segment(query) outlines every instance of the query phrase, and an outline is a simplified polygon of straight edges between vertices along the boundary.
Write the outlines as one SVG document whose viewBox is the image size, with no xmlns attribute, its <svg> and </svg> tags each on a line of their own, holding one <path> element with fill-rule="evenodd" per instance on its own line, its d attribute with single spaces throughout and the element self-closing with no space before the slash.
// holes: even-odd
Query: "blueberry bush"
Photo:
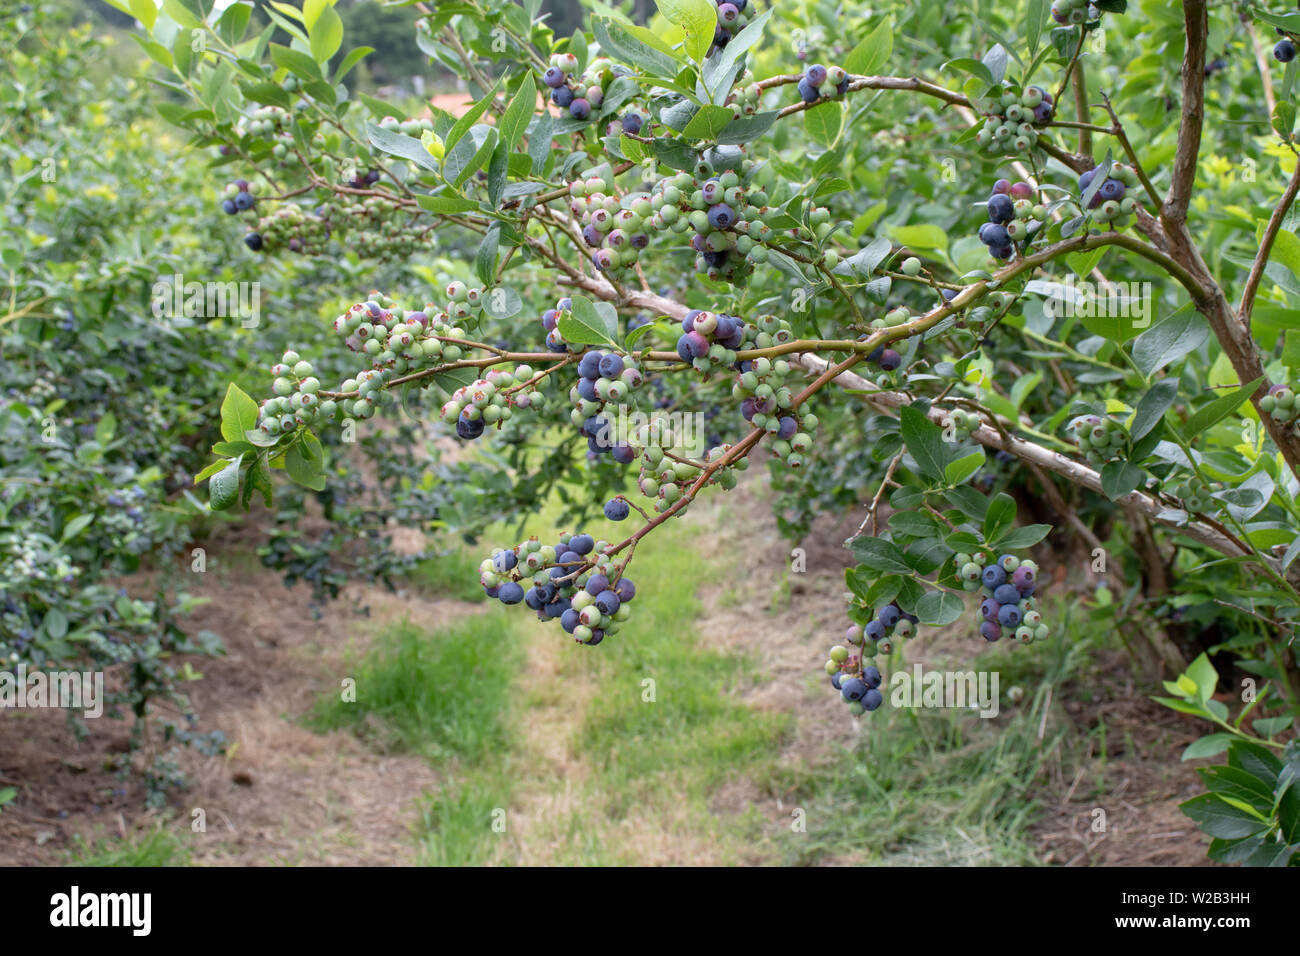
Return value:
<svg viewBox="0 0 1300 956">
<path fill-rule="evenodd" d="M 368 261 L 344 303 L 320 301 L 322 323 L 258 357 L 263 373 L 225 392 L 214 460 L 195 474 L 213 512 L 274 502 L 284 484 L 322 494 L 344 482 L 336 452 L 359 432 L 396 445 L 388 422 L 427 422 L 467 447 L 459 464 L 421 486 L 447 503 L 442 523 L 471 530 L 478 514 L 509 515 L 558 490 L 572 530 L 597 512 L 629 529 L 619 541 L 571 530 L 487 549 L 478 570 L 485 596 L 558 623 L 582 645 L 635 638 L 635 550 L 702 496 L 730 490 L 753 460 L 769 467 L 783 531 L 802 537 L 817 515 L 867 501 L 846 574 L 846 637 L 828 653 L 829 684 L 856 716 L 882 706 L 882 682 L 915 634 L 967 619 L 972 642 L 1070 640 L 1053 613 L 1069 592 L 1123 637 L 1154 687 L 1165 670 L 1165 704 L 1215 725 L 1186 758 L 1227 754 L 1228 766 L 1201 771 L 1209 791 L 1183 808 L 1211 836 L 1214 859 L 1275 864 L 1300 861 L 1295 628 L 1300 615 L 1300 451 L 1295 376 L 1300 364 L 1300 173 L 1295 136 L 1298 14 L 1269 5 L 1063 0 L 960 6 L 933 0 L 880 6 L 660 0 L 648 23 L 593 0 L 576 32 L 556 34 L 537 0 L 402 3 L 422 52 L 466 81 L 471 101 L 461 115 L 379 99 L 348 85 L 370 49 L 346 47 L 342 18 L 326 0 L 265 6 L 266 26 L 251 30 L 249 3 L 109 1 L 140 19 L 140 41 L 169 100 L 163 113 L 212 164 L 211 211 L 244 225 L 230 260 Z M 431 279 L 428 261 L 463 262 Z"/>
</svg>

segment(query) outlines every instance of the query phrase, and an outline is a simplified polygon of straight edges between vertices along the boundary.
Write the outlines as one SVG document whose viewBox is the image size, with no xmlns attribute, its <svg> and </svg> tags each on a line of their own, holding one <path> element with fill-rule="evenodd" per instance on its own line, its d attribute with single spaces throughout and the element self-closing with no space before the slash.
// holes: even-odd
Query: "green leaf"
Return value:
<svg viewBox="0 0 1300 956">
<path fill-rule="evenodd" d="M 1133 345 L 1132 352 L 1134 363 L 1146 377 L 1164 366 L 1196 349 L 1208 339 L 1210 333 L 1206 319 L 1189 304 L 1139 335 Z"/>
<path fill-rule="evenodd" d="M 1047 20 L 1049 7 L 1049 0 L 1029 0 L 1029 6 L 1026 18 L 1027 38 L 1027 43 L 1031 57 L 1037 52 L 1040 43 L 1043 24 Z"/>
<path fill-rule="evenodd" d="M 911 574 L 912 570 L 908 564 L 902 551 L 893 543 L 881 538 L 863 535 L 853 539 L 850 543 L 850 549 L 857 560 L 874 571 L 898 574 Z"/>
<path fill-rule="evenodd" d="M 364 58 L 375 51 L 373 47 L 361 46 L 353 49 L 348 52 L 340 63 L 335 73 L 333 82 L 338 85 L 350 71 L 354 67 Z"/>
<path fill-rule="evenodd" d="M 302 79 L 309 80 L 323 78 L 320 68 L 312 57 L 300 51 L 287 47 L 271 43 L 268 48 L 271 57 L 276 66 L 287 70 Z"/>
<path fill-rule="evenodd" d="M 332 6 L 327 6 L 322 9 L 316 22 L 309 27 L 309 38 L 313 58 L 323 67 L 337 52 L 341 45 L 343 36 L 343 25 L 339 15 Z"/>
<path fill-rule="evenodd" d="M 949 458 L 949 448 L 942 438 L 942 430 L 928 419 L 924 413 L 912 406 L 905 406 L 900 411 L 901 435 L 907 450 L 923 474 L 937 481 L 946 481 L 946 468 Z"/>
<path fill-rule="evenodd" d="M 804 110 L 804 123 L 806 131 L 813 141 L 825 148 L 831 147 L 839 136 L 843 120 L 843 104 L 839 101 L 827 101 Z"/>
<path fill-rule="evenodd" d="M 326 486 L 321 459 L 304 440 L 290 445 L 285 455 L 285 468 L 290 479 L 295 483 L 316 491 L 324 490 Z"/>
<path fill-rule="evenodd" d="M 667 20 L 683 28 L 687 34 L 685 45 L 688 55 L 698 63 L 703 63 L 708 50 L 712 43 L 717 23 L 717 9 L 709 0 L 656 0 L 657 7 Z"/>
<path fill-rule="evenodd" d="M 680 67 L 680 62 L 675 53 L 666 52 L 639 38 L 622 25 L 604 17 L 592 17 L 592 30 L 597 43 L 616 60 L 636 67 L 648 75 L 669 78 L 674 77 Z"/>
<path fill-rule="evenodd" d="M 1217 685 L 1218 675 L 1216 670 L 1206 654 L 1202 652 L 1188 667 L 1186 674 L 1196 685 L 1198 698 L 1203 704 L 1212 696 Z"/>
<path fill-rule="evenodd" d="M 921 623 L 931 626 L 944 626 L 958 620 L 964 611 L 964 602 L 955 594 L 944 591 L 927 591 L 916 604 L 916 614 Z"/>
<path fill-rule="evenodd" d="M 1109 499 L 1113 501 L 1134 490 L 1143 482 L 1143 469 L 1130 461 L 1113 461 L 1108 463 L 1102 468 L 1101 475 L 1102 491 Z"/>
<path fill-rule="evenodd" d="M 216 31 L 227 44 L 235 47 L 240 42 L 249 21 L 252 9 L 251 4 L 241 3 L 234 3 L 224 11 L 217 24 Z M 153 0 L 132 0 L 132 10 L 147 30 L 152 28 L 152 22 L 156 17 L 157 10 L 153 9 L 153 16 L 146 21 L 145 17 L 140 16 L 140 12 L 149 13 L 146 8 L 154 8 Z"/>
<path fill-rule="evenodd" d="M 1211 793 L 1242 803 L 1264 816 L 1270 815 L 1273 804 L 1273 789 L 1266 782 L 1243 770 L 1226 766 L 1216 766 L 1197 770 Z"/>
<path fill-rule="evenodd" d="M 499 222 L 493 224 L 488 230 L 481 241 L 476 252 L 474 264 L 476 274 L 484 285 L 491 285 L 495 280 L 495 273 L 501 227 Z"/>
<path fill-rule="evenodd" d="M 1166 378 L 1154 384 L 1139 401 L 1130 430 L 1132 440 L 1136 442 L 1145 436 L 1161 421 L 1176 397 L 1178 384 L 1176 378 Z"/>
<path fill-rule="evenodd" d="M 62 639 L 68 633 L 69 622 L 65 613 L 57 607 L 47 611 L 42 622 L 43 629 L 53 638 L 57 640 Z"/>
<path fill-rule="evenodd" d="M 579 344 L 593 345 L 614 344 L 617 332 L 616 322 L 607 314 L 600 313 L 589 299 L 581 296 L 572 296 L 572 310 L 568 313 L 560 313 L 557 325 L 561 335 L 567 341 Z"/>
<path fill-rule="evenodd" d="M 1195 412 L 1189 419 L 1183 429 L 1185 435 L 1192 438 L 1205 432 L 1225 417 L 1245 404 L 1264 379 L 1261 377 L 1246 385 L 1218 397 Z"/>
<path fill-rule="evenodd" d="M 756 139 L 772 127 L 779 115 L 779 111 L 769 111 L 741 117 L 730 122 L 717 137 L 717 144 L 722 145 L 742 145 Z"/>
<path fill-rule="evenodd" d="M 961 483 L 986 464 L 986 456 L 983 448 L 977 451 L 948 463 L 945 469 L 945 478 L 948 484 L 955 485 Z"/>
<path fill-rule="evenodd" d="M 478 203 L 456 195 L 448 194 L 441 194 L 437 195 L 421 195 L 416 197 L 417 204 L 423 209 L 436 214 L 453 214 L 475 210 L 479 208 Z"/>
<path fill-rule="evenodd" d="M 382 152 L 408 159 L 424 169 L 432 171 L 439 169 L 438 163 L 419 139 L 384 128 L 375 123 L 368 121 L 364 125 L 370 143 Z"/>
<path fill-rule="evenodd" d="M 1247 741 L 1238 739 L 1233 741 L 1228 753 L 1229 765 L 1244 770 L 1266 781 L 1272 786 L 1276 786 L 1279 775 L 1283 768 L 1282 762 L 1264 746 Z"/>
<path fill-rule="evenodd" d="M 222 437 L 230 442 L 244 440 L 244 431 L 257 427 L 258 407 L 257 403 L 234 383 L 230 383 L 220 409 Z"/>
<path fill-rule="evenodd" d="M 1220 733 L 1210 734 L 1195 741 L 1185 749 L 1181 757 L 1183 761 L 1208 757 L 1224 752 L 1234 735 L 1226 733 Z"/>
<path fill-rule="evenodd" d="M 455 123 L 444 139 L 444 148 L 448 155 L 451 151 L 475 123 L 493 101 L 505 75 L 498 79 L 490 91 L 479 100 L 464 114 Z"/>
<path fill-rule="evenodd" d="M 1200 829 L 1211 836 L 1223 839 L 1235 839 L 1250 836 L 1266 828 L 1266 825 L 1250 814 L 1229 804 L 1216 795 L 1204 794 L 1179 805 L 1182 812 L 1194 821 Z"/>
<path fill-rule="evenodd" d="M 892 53 L 893 26 L 888 19 L 883 19 L 849 54 L 842 65 L 847 72 L 854 75 L 875 75 L 888 61 Z"/>
<path fill-rule="evenodd" d="M 994 85 L 995 81 L 988 67 L 980 61 L 972 58 L 962 57 L 947 61 L 942 65 L 944 69 L 951 67 L 965 72 L 982 80 L 990 86 Z"/>
<path fill-rule="evenodd" d="M 1013 529 L 1006 535 L 995 542 L 990 541 L 990 545 L 995 544 L 999 547 L 1008 550 L 1017 550 L 1030 547 L 1041 541 L 1053 530 L 1053 526 L 1048 524 L 1032 524 Z"/>
<path fill-rule="evenodd" d="M 65 543 L 74 538 L 91 523 L 95 520 L 95 516 L 92 512 L 91 514 L 79 514 L 70 519 L 64 526 L 60 539 L 60 543 Z"/>
<path fill-rule="evenodd" d="M 944 492 L 944 498 L 955 508 L 959 510 L 968 517 L 976 521 L 983 521 L 988 511 L 990 503 L 987 497 L 974 488 L 968 485 L 961 485 Z"/>
<path fill-rule="evenodd" d="M 523 82 L 508 106 L 500 124 L 501 138 L 507 150 L 512 150 L 520 141 L 537 104 L 537 91 L 535 81 L 531 73 L 525 74 Z"/>
<path fill-rule="evenodd" d="M 1014 526 L 1017 511 L 1015 501 L 1009 495 L 1000 492 L 990 500 L 984 519 L 982 531 L 986 542 L 991 546 L 999 538 L 1003 531 Z"/>
<path fill-rule="evenodd" d="M 240 469 L 243 455 L 229 461 L 228 464 L 209 479 L 209 507 L 216 512 L 228 509 L 237 499 L 240 485 Z"/>
<path fill-rule="evenodd" d="M 682 131 L 682 135 L 689 139 L 706 140 L 713 140 L 733 119 L 733 111 L 728 107 L 709 105 L 704 105 L 693 116 Z"/>
</svg>

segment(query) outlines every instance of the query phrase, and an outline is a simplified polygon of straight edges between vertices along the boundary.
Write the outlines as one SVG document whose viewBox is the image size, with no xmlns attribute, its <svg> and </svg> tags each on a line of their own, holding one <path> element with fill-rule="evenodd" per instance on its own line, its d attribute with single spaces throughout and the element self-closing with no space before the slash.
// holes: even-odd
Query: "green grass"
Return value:
<svg viewBox="0 0 1300 956">
<path fill-rule="evenodd" d="M 1000 714 L 988 720 L 950 710 L 911 710 L 887 706 L 861 718 L 863 742 L 786 781 L 807 814 L 807 832 L 784 835 L 768 847 L 788 863 L 813 863 L 829 858 L 856 858 L 875 864 L 1029 865 L 1038 862 L 1038 852 L 1030 828 L 1040 811 L 1037 797 L 1048 762 L 1078 760 L 1084 743 L 1053 713 L 1043 739 L 1037 738 L 1045 707 L 1062 699 L 1061 687 L 1083 665 L 1092 647 L 1105 635 L 1081 633 L 1063 607 L 1047 617 L 1063 621 L 1054 640 L 1032 649 L 998 645 L 970 664 L 953 661 L 954 668 L 997 671 L 1000 677 Z M 1013 707 L 1006 694 L 1013 685 L 1024 689 L 1025 699 Z"/>
<path fill-rule="evenodd" d="M 160 828 L 135 839 L 99 839 L 89 844 L 79 834 L 73 837 L 74 848 L 68 854 L 65 865 L 93 867 L 146 867 L 181 866 L 190 864 L 190 852 L 176 835 Z"/>
<path fill-rule="evenodd" d="M 654 542 L 640 551 L 628 572 L 638 587 L 633 619 L 625 630 L 601 645 L 601 691 L 590 701 L 577 742 L 577 752 L 591 759 L 598 776 L 597 788 L 607 813 L 617 819 L 648 803 L 689 799 L 702 811 L 708 795 L 733 776 L 765 774 L 793 724 L 788 716 L 754 711 L 745 702 L 743 694 L 754 686 L 751 660 L 704 646 L 694 623 L 702 608 L 695 592 L 722 572 L 692 559 L 691 528 L 675 523 L 658 531 Z"/>
<path fill-rule="evenodd" d="M 434 597 L 479 602 L 484 600 L 483 589 L 479 582 L 478 566 L 484 555 L 478 557 L 465 545 L 443 554 L 426 559 L 412 568 L 408 576 L 412 585 Z"/>
<path fill-rule="evenodd" d="M 427 866 L 455 866 L 480 865 L 491 859 L 503 842 L 509 840 L 510 818 L 508 806 L 513 776 L 507 760 L 499 759 L 489 766 L 474 769 L 461 780 L 451 781 L 427 794 L 422 801 L 417 829 L 419 846 L 418 862 Z"/>
<path fill-rule="evenodd" d="M 407 620 L 380 634 L 376 645 L 356 667 L 356 702 L 345 702 L 334 693 L 319 701 L 307 723 L 318 730 L 352 727 L 377 748 L 395 752 L 415 752 L 433 759 L 455 757 L 472 764 L 504 749 L 513 670 L 508 649 L 513 640 L 503 612 L 499 610 L 469 617 L 448 627 L 429 631 Z"/>
</svg>

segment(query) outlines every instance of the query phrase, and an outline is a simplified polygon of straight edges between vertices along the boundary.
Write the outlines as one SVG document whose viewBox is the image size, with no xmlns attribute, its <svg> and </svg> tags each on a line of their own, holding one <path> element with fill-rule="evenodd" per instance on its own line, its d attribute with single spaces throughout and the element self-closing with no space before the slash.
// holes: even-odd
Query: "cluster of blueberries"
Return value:
<svg viewBox="0 0 1300 956">
<path fill-rule="evenodd" d="M 635 361 L 613 352 L 592 350 L 585 353 L 578 364 L 579 380 L 570 388 L 569 397 L 572 407 L 570 415 L 572 423 L 587 437 L 589 456 L 593 458 L 607 454 L 620 464 L 629 464 L 636 459 L 636 451 L 626 435 L 617 434 L 619 421 L 604 414 L 607 405 L 620 406 L 631 392 L 643 383 L 643 376 Z"/>
<path fill-rule="evenodd" d="M 853 625 L 846 630 L 845 641 L 856 650 L 842 645 L 832 646 L 825 667 L 833 685 L 854 716 L 877 709 L 883 702 L 883 695 L 879 689 L 882 681 L 880 671 L 871 663 L 878 653 L 887 655 L 893 651 L 895 641 L 914 636 L 919 618 L 902 611 L 895 602 L 882 606 L 865 626 Z"/>
<path fill-rule="evenodd" d="M 1037 142 L 1038 128 L 1050 122 L 1054 113 L 1054 97 L 1038 86 L 1028 86 L 1021 93 L 996 87 L 984 97 L 972 97 L 972 104 L 986 116 L 986 122 L 976 135 L 976 143 L 994 155 L 1012 152 L 1026 153 Z"/>
<path fill-rule="evenodd" d="M 1107 176 L 1093 194 L 1087 205 L 1099 222 L 1113 222 L 1118 226 L 1124 226 L 1137 207 L 1136 197 L 1128 193 L 1139 183 L 1136 171 L 1133 167 L 1117 163 L 1112 165 Z M 1081 174 L 1078 181 L 1080 203 L 1102 172 L 1102 167 L 1098 166 Z"/>
<path fill-rule="evenodd" d="M 977 590 L 982 586 L 986 596 L 981 605 L 982 620 L 979 635 L 990 642 L 1000 640 L 1005 629 L 1013 632 L 1016 639 L 1025 644 L 1048 638 L 1049 629 L 1043 621 L 1034 597 L 1038 568 L 1033 561 L 1022 561 L 1012 554 L 1004 554 L 994 563 L 987 563 L 987 554 L 957 554 L 954 559 L 958 576 L 967 590 Z"/>
<path fill-rule="evenodd" d="M 981 225 L 977 236 L 995 260 L 1006 261 L 1014 255 L 1016 245 L 1030 240 L 1040 231 L 1046 216 L 1046 207 L 1034 202 L 1035 192 L 1033 185 L 1023 181 L 1013 183 L 1006 179 L 998 179 L 994 185 L 992 193 L 987 202 L 988 221 Z"/>
<path fill-rule="evenodd" d="M 618 271 L 632 267 L 638 260 L 640 251 L 649 245 L 648 225 L 653 213 L 650 197 L 645 193 L 633 194 L 622 200 L 616 195 L 612 183 L 594 175 L 586 180 L 579 178 L 570 184 L 570 211 L 581 220 L 583 241 L 593 249 L 592 262 L 599 271 Z"/>
<path fill-rule="evenodd" d="M 717 10 L 717 21 L 713 41 L 707 53 L 711 55 L 718 50 L 725 48 L 735 34 L 739 32 L 749 21 L 749 0 L 712 0 Z"/>
<path fill-rule="evenodd" d="M 636 594 L 635 583 L 620 574 L 620 570 L 605 552 L 610 546 L 608 542 L 596 540 L 591 534 L 579 533 L 560 535 L 556 545 L 543 545 L 535 536 L 513 549 L 497 549 L 479 565 L 480 580 L 486 595 L 509 605 L 523 603 L 536 612 L 539 621 L 559 620 L 562 628 L 582 644 L 595 645 L 616 632 L 630 616 L 630 605 Z"/>
<path fill-rule="evenodd" d="M 815 103 L 824 98 L 831 98 L 842 95 L 847 92 L 849 83 L 848 74 L 844 69 L 838 66 L 827 67 L 820 64 L 815 64 L 808 67 L 796 86 L 804 103 Z"/>
<path fill-rule="evenodd" d="M 1123 450 L 1129 438 L 1129 434 L 1124 425 L 1111 419 L 1092 415 L 1078 417 L 1071 424 L 1077 445 L 1089 463 L 1095 466 L 1120 458 Z"/>
<path fill-rule="evenodd" d="M 227 214 L 232 215 L 252 209 L 256 203 L 253 187 L 247 180 L 239 179 L 228 184 L 223 191 L 221 202 L 221 209 Z"/>
<path fill-rule="evenodd" d="M 1295 391 L 1285 384 L 1272 384 L 1265 396 L 1260 399 L 1260 409 L 1278 422 L 1287 423 L 1294 421 L 1300 413 L 1300 402 Z"/>
</svg>

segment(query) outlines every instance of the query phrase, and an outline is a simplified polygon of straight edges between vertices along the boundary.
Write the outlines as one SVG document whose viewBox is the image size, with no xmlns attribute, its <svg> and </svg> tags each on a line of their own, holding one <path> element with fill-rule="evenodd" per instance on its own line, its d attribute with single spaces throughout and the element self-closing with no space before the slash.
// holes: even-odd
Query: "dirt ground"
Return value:
<svg viewBox="0 0 1300 956">
<path fill-rule="evenodd" d="M 436 626 L 479 611 L 482 605 L 354 586 L 312 622 L 304 588 L 286 589 L 252 557 L 251 538 L 229 532 L 207 543 L 210 569 L 201 575 L 178 569 L 191 593 L 209 598 L 187 625 L 220 634 L 228 655 L 193 662 L 204 678 L 187 687 L 205 728 L 221 728 L 231 742 L 226 757 L 206 757 L 181 747 L 180 762 L 194 786 L 174 801 L 169 827 L 194 829 L 196 811 L 202 810 L 207 829 L 187 841 L 194 863 L 209 865 L 399 865 L 415 863 L 415 801 L 440 781 L 425 759 L 372 753 L 348 730 L 319 734 L 304 728 L 300 720 L 319 696 L 339 686 L 345 659 L 385 622 L 409 618 Z M 1045 862 L 1061 865 L 1205 865 L 1205 841 L 1175 805 L 1197 792 L 1197 780 L 1178 756 L 1200 729 L 1153 703 L 1133 685 L 1122 656 L 1115 654 L 1086 679 L 1108 691 L 1091 704 L 1066 701 L 1063 712 L 1081 734 L 1105 722 L 1104 777 L 1087 765 L 1069 780 L 1051 760 L 1039 796 L 1045 813 L 1033 832 Z M 756 575 L 729 589 L 714 585 L 703 593 L 702 638 L 718 648 L 742 652 L 754 662 L 758 685 L 745 693 L 752 706 L 797 715 L 785 760 L 850 742 L 863 729 L 824 688 L 808 680 L 826 654 L 826 635 L 843 629 L 843 570 L 851 561 L 842 543 L 858 527 L 860 512 L 821 520 L 803 546 L 808 568 L 781 591 Z M 123 721 L 92 721 L 90 738 L 76 745 L 58 712 L 8 710 L 0 720 L 0 784 L 18 787 L 19 796 L 0 813 L 0 865 L 62 863 L 78 839 L 142 834 L 160 823 L 160 811 L 143 809 L 143 786 L 115 779 L 103 766 L 124 747 L 128 728 Z M 699 525 L 698 545 L 720 557 L 743 550 L 749 567 L 788 567 L 791 553 L 763 499 L 761 476 L 753 473 L 726 501 L 700 502 L 687 519 Z M 754 808 L 769 820 L 789 819 L 790 807 L 781 797 L 742 780 L 724 787 L 713 799 L 717 812 L 740 814 Z M 961 623 L 909 643 L 908 662 L 971 658 L 976 650 Z M 562 708 L 545 708 L 527 729 L 531 750 L 561 762 L 573 729 Z M 547 847 L 529 848 L 528 817 L 572 812 L 563 789 L 527 800 L 518 833 L 527 859 L 546 859 Z M 568 645 L 551 642 L 530 653 L 529 668 L 535 674 L 557 674 Z M 665 847 L 664 862 L 706 862 L 706 846 L 683 831 L 680 847 Z M 1092 832 L 1098 808 L 1105 812 L 1105 832 Z"/>
</svg>

